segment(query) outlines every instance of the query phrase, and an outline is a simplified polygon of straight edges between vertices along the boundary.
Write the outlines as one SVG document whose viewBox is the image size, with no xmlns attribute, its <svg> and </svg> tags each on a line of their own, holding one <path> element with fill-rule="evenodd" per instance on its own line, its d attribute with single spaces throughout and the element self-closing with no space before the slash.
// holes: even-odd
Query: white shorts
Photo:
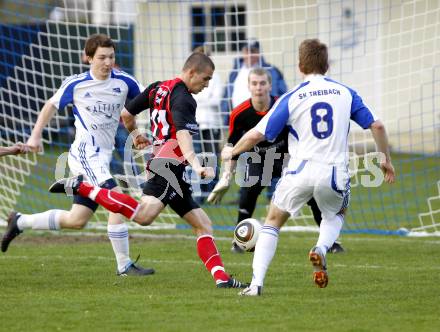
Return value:
<svg viewBox="0 0 440 332">
<path fill-rule="evenodd" d="M 112 151 L 91 151 L 85 148 L 85 144 L 81 143 L 78 148 L 72 146 L 69 153 L 68 160 L 68 165 L 73 176 L 81 174 L 85 176 L 90 183 L 94 185 L 99 185 L 112 178 L 112 176 L 109 169 L 112 156 Z"/>
<path fill-rule="evenodd" d="M 323 219 L 328 219 L 332 218 L 342 209 L 348 207 L 350 195 L 350 188 L 349 175 L 347 170 L 330 165 L 311 161 L 300 161 L 294 162 L 294 166 L 284 170 L 283 176 L 278 183 L 271 202 L 280 209 L 288 212 L 293 216 L 297 215 L 305 203 L 314 197 L 322 214 Z"/>
</svg>

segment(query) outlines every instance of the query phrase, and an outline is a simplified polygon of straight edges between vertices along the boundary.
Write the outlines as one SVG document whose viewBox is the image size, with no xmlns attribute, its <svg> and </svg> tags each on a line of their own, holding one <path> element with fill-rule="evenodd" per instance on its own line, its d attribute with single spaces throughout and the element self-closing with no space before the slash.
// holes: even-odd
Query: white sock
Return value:
<svg viewBox="0 0 440 332">
<path fill-rule="evenodd" d="M 253 275 L 251 285 L 263 286 L 265 275 L 275 253 L 279 236 L 279 229 L 275 227 L 267 225 L 264 225 L 260 233 L 255 249 L 253 261 Z"/>
<path fill-rule="evenodd" d="M 108 224 L 107 228 L 108 232 L 108 236 L 111 242 L 116 259 L 119 273 L 125 270 L 125 269 L 131 262 L 129 255 L 128 226 L 124 223 L 119 224 Z"/>
<path fill-rule="evenodd" d="M 338 238 L 343 225 L 344 220 L 341 215 L 337 215 L 331 219 L 324 219 L 321 221 L 319 238 L 318 239 L 316 246 L 320 248 L 325 255 L 328 250 Z"/>
<path fill-rule="evenodd" d="M 28 229 L 31 228 L 35 230 L 60 230 L 60 216 L 63 210 L 59 210 L 53 209 L 55 210 L 50 210 L 40 213 L 29 215 L 21 214 L 17 221 L 17 225 L 20 230 Z"/>
</svg>

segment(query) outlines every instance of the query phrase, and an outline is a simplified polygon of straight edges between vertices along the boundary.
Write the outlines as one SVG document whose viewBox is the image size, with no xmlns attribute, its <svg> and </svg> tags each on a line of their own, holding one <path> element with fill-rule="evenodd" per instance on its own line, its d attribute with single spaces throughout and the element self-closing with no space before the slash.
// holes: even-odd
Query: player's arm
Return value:
<svg viewBox="0 0 440 332">
<path fill-rule="evenodd" d="M 390 155 L 388 139 L 385 127 L 381 121 L 377 120 L 371 124 L 370 128 L 371 132 L 376 144 L 378 152 L 382 153 L 385 158 L 386 159 L 381 161 L 380 166 L 385 175 L 385 181 L 388 183 L 393 183 L 395 180 L 395 173 L 394 168 L 392 164 Z"/>
<path fill-rule="evenodd" d="M 184 158 L 188 161 L 194 171 L 202 178 L 214 178 L 215 174 L 212 167 L 203 167 L 200 163 L 194 151 L 192 137 L 189 130 L 180 130 L 176 132 L 177 142 L 182 153 Z"/>
<path fill-rule="evenodd" d="M 260 121 L 256 126 L 247 132 L 241 138 L 234 147 L 224 148 L 222 152 L 222 159 L 226 161 L 247 151 L 248 151 L 257 144 L 265 140 L 273 142 L 282 131 L 286 125 L 289 118 L 289 110 L 288 106 L 289 98 L 279 98 L 268 113 Z"/>
<path fill-rule="evenodd" d="M 252 148 L 257 144 L 265 140 L 266 139 L 265 135 L 260 132 L 256 127 L 254 127 L 243 135 L 243 137 L 239 140 L 235 146 L 225 146 L 222 152 L 222 159 L 225 161 L 231 160 L 232 158 L 250 150 Z"/>
<path fill-rule="evenodd" d="M 121 117 L 126 128 L 130 133 L 138 129 L 137 123 L 136 120 L 136 116 L 132 114 L 125 108 L 124 108 L 121 113 Z"/>
<path fill-rule="evenodd" d="M 360 96 L 356 92 L 352 91 L 352 96 L 353 98 L 350 118 L 363 128 L 365 129 L 369 128 L 371 131 L 377 147 L 378 152 L 382 153 L 385 158 L 381 161 L 380 166 L 385 176 L 385 181 L 392 184 L 395 180 L 395 173 L 394 168 L 391 162 L 387 133 L 386 132 L 385 127 L 381 121 L 377 119 L 374 115 L 363 102 Z"/>
<path fill-rule="evenodd" d="M 228 145 L 224 147 L 221 154 L 223 162 L 222 164 L 223 170 L 222 176 L 207 199 L 208 203 L 219 203 L 226 192 L 229 188 L 236 167 L 237 161 L 232 158 L 248 151 L 253 147 L 260 142 L 265 140 L 265 135 L 259 132 L 257 128 L 252 128 L 237 142 L 235 146 Z"/>
<path fill-rule="evenodd" d="M 12 154 L 17 154 L 13 151 L 12 147 L 0 147 L 0 156 L 4 156 Z"/>
<path fill-rule="evenodd" d="M 221 165 L 222 172 L 219 180 L 207 198 L 207 202 L 213 204 L 219 204 L 231 185 L 232 179 L 236 169 L 237 161 L 235 158 L 233 159 L 224 160 Z M 239 114 L 236 114 L 236 110 L 234 109 L 231 114 L 229 124 L 229 132 L 228 145 L 225 146 L 223 150 L 228 151 L 232 145 L 238 142 L 242 134 L 242 130 L 240 126 L 241 121 L 247 121 L 244 117 Z"/>
<path fill-rule="evenodd" d="M 137 149 L 142 149 L 151 144 L 146 137 L 139 132 L 136 120 L 136 115 L 149 108 L 150 106 L 149 98 L 152 87 L 150 84 L 142 93 L 138 94 L 135 98 L 130 101 L 126 107 L 122 110 L 121 115 L 124 125 L 131 135 L 133 132 L 133 143 Z"/>
<path fill-rule="evenodd" d="M 43 130 L 47 125 L 50 121 L 54 115 L 57 109 L 50 101 L 47 101 L 39 114 L 37 120 L 33 129 L 31 135 L 26 144 L 30 150 L 36 152 L 41 151 L 42 145 L 41 139 Z"/>
<path fill-rule="evenodd" d="M 125 108 L 124 108 L 121 113 L 121 117 L 123 121 L 124 125 L 133 138 L 133 142 L 134 146 L 138 149 L 143 149 L 150 145 L 150 141 L 143 134 L 138 131 L 138 128 L 136 120 L 136 116 L 132 114 Z"/>
<path fill-rule="evenodd" d="M 29 146 L 26 145 L 20 142 L 8 147 L 0 147 L 0 156 L 13 155 L 15 155 L 29 152 L 30 151 Z"/>
</svg>

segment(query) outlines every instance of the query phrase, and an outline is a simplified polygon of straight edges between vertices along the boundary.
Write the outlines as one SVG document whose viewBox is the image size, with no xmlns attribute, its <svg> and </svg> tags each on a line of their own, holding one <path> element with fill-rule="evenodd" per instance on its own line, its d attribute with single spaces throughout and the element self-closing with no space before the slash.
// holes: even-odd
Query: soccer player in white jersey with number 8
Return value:
<svg viewBox="0 0 440 332">
<path fill-rule="evenodd" d="M 270 111 L 254 128 L 247 132 L 234 147 L 225 148 L 222 153 L 223 162 L 228 162 L 232 157 L 250 149 L 254 145 L 263 140 L 274 140 L 286 125 L 289 129 L 289 152 L 291 158 L 275 191 L 268 214 L 256 245 L 253 262 L 253 277 L 250 286 L 238 294 L 251 297 L 261 295 L 265 275 L 275 253 L 280 229 L 291 215 L 295 216 L 306 202 L 314 197 L 322 213 L 323 218 L 317 243 L 310 251 L 309 258 L 313 266 L 313 276 L 315 284 L 321 288 L 326 287 L 328 282 L 326 255 L 328 249 L 338 237 L 344 221 L 344 213 L 348 205 L 350 192 L 348 165 L 348 148 L 347 139 L 351 119 L 365 129 L 369 128 L 380 152 L 383 157 L 380 166 L 384 173 L 384 180 L 388 183 L 394 182 L 395 175 L 389 152 L 388 140 L 384 126 L 365 105 L 354 90 L 324 76 L 328 69 L 328 55 L 327 46 L 316 39 L 303 40 L 299 48 L 299 68 L 304 77 L 304 82 L 300 84 L 279 98 Z"/>
<path fill-rule="evenodd" d="M 85 44 L 85 53 L 90 64 L 90 70 L 82 74 L 69 77 L 64 81 L 56 94 L 45 103 L 26 146 L 34 151 L 41 151 L 42 131 L 58 109 L 63 109 L 69 104 L 73 104 L 73 111 L 75 118 L 76 137 L 69 151 L 68 163 L 70 170 L 74 175 L 84 174 L 91 183 L 101 187 L 120 191 L 110 173 L 109 168 L 115 141 L 115 136 L 121 113 L 127 99 L 134 99 L 144 88 L 132 76 L 113 68 L 115 64 L 115 45 L 111 38 L 102 34 L 90 35 Z M 26 229 L 57 230 L 61 228 L 79 229 L 84 227 L 96 211 L 98 204 L 75 194 L 71 211 L 59 210 L 55 209 L 36 214 L 28 215 L 12 212 L 8 219 L 8 226 L 1 243 L 1 249 L 4 253 L 13 239 Z M 108 224 L 108 236 L 111 241 L 118 265 L 117 274 L 122 276 L 129 275 L 146 275 L 154 273 L 154 269 L 145 269 L 131 261 L 129 255 L 128 228 L 119 215 L 110 212 Z"/>
</svg>

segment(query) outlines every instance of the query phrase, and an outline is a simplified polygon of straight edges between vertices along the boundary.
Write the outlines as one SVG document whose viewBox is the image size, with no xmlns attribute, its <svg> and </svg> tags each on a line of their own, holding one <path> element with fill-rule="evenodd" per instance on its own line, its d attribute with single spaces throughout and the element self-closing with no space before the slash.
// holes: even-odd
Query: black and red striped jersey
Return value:
<svg viewBox="0 0 440 332">
<path fill-rule="evenodd" d="M 176 159 L 183 163 L 182 153 L 177 143 L 176 136 L 176 132 L 180 130 L 187 130 L 193 134 L 198 133 L 198 125 L 196 121 L 195 115 L 197 103 L 194 99 L 184 83 L 180 78 L 159 82 L 152 83 L 139 95 L 127 105 L 127 109 L 133 116 L 145 110 L 150 109 L 150 122 L 153 141 L 153 152 L 154 158 L 169 158 Z"/>
<path fill-rule="evenodd" d="M 235 145 L 245 133 L 257 125 L 261 119 L 265 116 L 278 98 L 271 96 L 271 101 L 268 109 L 260 112 L 255 110 L 250 99 L 245 101 L 232 110 L 229 123 L 229 134 L 228 143 Z M 287 151 L 288 128 L 286 127 L 273 142 L 265 141 L 260 142 L 254 147 L 254 151 L 263 153 L 271 148 L 276 148 L 276 153 L 286 153 Z"/>
</svg>

